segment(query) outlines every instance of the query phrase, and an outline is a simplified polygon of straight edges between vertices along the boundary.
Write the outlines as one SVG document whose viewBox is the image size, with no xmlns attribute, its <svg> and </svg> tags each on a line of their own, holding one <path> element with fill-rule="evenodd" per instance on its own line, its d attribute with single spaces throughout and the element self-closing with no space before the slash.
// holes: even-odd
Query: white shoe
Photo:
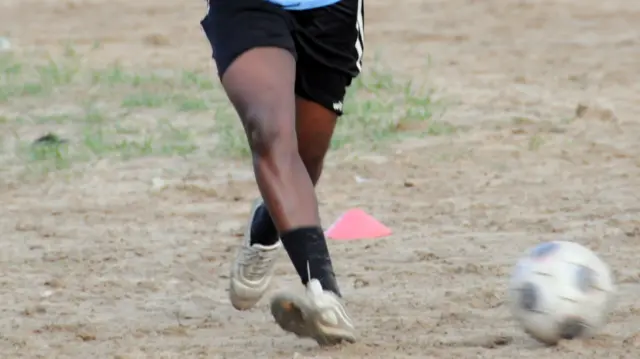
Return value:
<svg viewBox="0 0 640 359">
<path fill-rule="evenodd" d="M 312 279 L 308 284 L 304 296 L 288 292 L 282 292 L 274 296 L 271 301 L 271 313 L 281 328 L 302 338 L 311 338 L 317 341 L 320 346 L 336 345 L 344 341 L 351 343 L 356 341 L 355 328 L 339 298 L 333 292 L 323 291 L 318 279 Z"/>
<path fill-rule="evenodd" d="M 279 240 L 273 245 L 268 246 L 257 244 L 251 244 L 251 228 L 256 212 L 256 211 L 263 202 L 260 198 L 253 203 L 249 220 L 242 244 L 237 253 L 231 268 L 230 283 L 230 300 L 235 309 L 242 310 L 247 310 L 253 307 L 260 300 L 267 290 L 273 277 L 274 266 L 279 254 L 279 250 L 282 245 Z"/>
</svg>

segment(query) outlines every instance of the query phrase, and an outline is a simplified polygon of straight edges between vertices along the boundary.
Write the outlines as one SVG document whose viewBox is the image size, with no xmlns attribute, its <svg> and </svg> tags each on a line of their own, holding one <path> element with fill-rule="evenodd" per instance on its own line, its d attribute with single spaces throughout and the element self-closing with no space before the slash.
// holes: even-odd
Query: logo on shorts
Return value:
<svg viewBox="0 0 640 359">
<path fill-rule="evenodd" d="M 342 111 L 343 107 L 343 103 L 340 101 L 333 103 L 333 109 L 336 111 Z"/>
</svg>

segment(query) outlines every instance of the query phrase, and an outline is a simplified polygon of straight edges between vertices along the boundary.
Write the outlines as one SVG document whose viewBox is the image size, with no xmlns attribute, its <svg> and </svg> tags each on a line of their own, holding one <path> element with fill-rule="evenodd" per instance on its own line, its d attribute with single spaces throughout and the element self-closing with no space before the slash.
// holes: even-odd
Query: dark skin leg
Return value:
<svg viewBox="0 0 640 359">
<path fill-rule="evenodd" d="M 236 59 L 222 77 L 222 83 L 230 100 L 241 118 L 252 151 L 254 170 L 258 186 L 276 225 L 277 229 L 282 233 L 294 228 L 320 226 L 317 202 L 312 181 L 299 151 L 296 129 L 296 99 L 294 93 L 296 64 L 292 55 L 287 50 L 266 47 L 249 50 Z M 319 176 L 323 162 L 316 151 L 304 145 L 303 150 L 308 154 L 307 163 L 314 166 L 314 172 Z M 306 138 L 313 135 L 313 131 L 306 131 L 306 126 L 304 132 Z M 314 105 L 303 104 L 304 108 Z"/>
<path fill-rule="evenodd" d="M 298 146 L 298 152 L 303 162 L 309 176 L 314 186 L 316 185 L 321 175 L 323 166 L 324 158 L 328 150 L 337 120 L 337 114 L 314 102 L 298 97 L 296 99 L 296 123 Z M 278 238 L 278 232 L 275 226 L 274 222 L 266 208 L 259 208 L 254 217 L 251 230 L 253 243 L 259 243 L 265 245 L 271 245 L 277 242 Z"/>
<path fill-rule="evenodd" d="M 317 184 L 322 172 L 325 156 L 328 151 L 337 120 L 337 114 L 314 102 L 297 97 L 296 102 L 296 123 L 299 154 L 305 166 L 313 184 Z"/>
</svg>

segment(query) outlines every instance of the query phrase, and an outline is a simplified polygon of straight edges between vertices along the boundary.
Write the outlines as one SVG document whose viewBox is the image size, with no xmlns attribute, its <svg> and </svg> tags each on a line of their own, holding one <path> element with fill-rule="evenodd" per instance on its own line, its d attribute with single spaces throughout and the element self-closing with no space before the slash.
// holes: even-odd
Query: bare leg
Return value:
<svg viewBox="0 0 640 359">
<path fill-rule="evenodd" d="M 222 82 L 229 98 L 235 107 L 243 123 L 252 153 L 256 180 L 268 210 L 303 284 L 307 284 L 310 277 L 318 279 L 322 284 L 323 288 L 339 294 L 326 242 L 320 223 L 317 201 L 312 181 L 299 152 L 296 128 L 296 102 L 294 92 L 296 64 L 293 57 L 288 51 L 277 48 L 262 47 L 249 50 L 235 60 L 222 77 Z M 315 172 L 319 175 L 319 163 L 317 157 Z M 309 151 L 306 146 L 302 149 L 309 153 L 317 155 L 316 151 Z"/>
<path fill-rule="evenodd" d="M 354 326 L 339 298 L 340 295 L 333 271 L 326 241 L 320 230 L 316 237 L 290 238 L 283 236 L 282 241 L 299 273 L 305 270 L 303 264 L 295 258 L 307 258 L 311 268 L 316 268 L 316 276 L 311 269 L 311 277 L 307 285 L 307 292 L 301 296 L 291 291 L 283 291 L 274 295 L 271 300 L 271 311 L 276 321 L 284 330 L 295 334 L 300 337 L 309 337 L 314 339 L 321 345 L 334 345 L 345 341 L 353 343 L 356 339 Z M 318 182 L 322 172 L 323 164 L 335 126 L 337 117 L 335 113 L 314 102 L 298 98 L 297 102 L 297 134 L 299 146 L 299 153 L 314 184 Z M 268 212 L 264 216 L 268 219 Z"/>
<path fill-rule="evenodd" d="M 297 135 L 299 146 L 299 153 L 301 158 L 314 185 L 317 184 L 321 176 L 325 157 L 328 151 L 337 120 L 337 114 L 314 102 L 299 98 L 296 101 L 296 113 Z"/>
<path fill-rule="evenodd" d="M 303 162 L 307 172 L 314 186 L 318 183 L 322 172 L 325 156 L 328 151 L 337 120 L 337 114 L 314 102 L 297 97 L 296 102 L 296 121 L 298 152 Z M 256 210 L 251 226 L 251 242 L 266 245 L 272 245 L 279 240 L 277 229 L 267 209 L 262 206 Z"/>
<path fill-rule="evenodd" d="M 278 324 L 284 329 L 302 336 L 313 338 L 321 344 L 334 344 L 344 340 L 354 341 L 354 329 L 339 298 L 339 292 L 319 217 L 313 182 L 320 176 L 324 155 L 335 124 L 335 115 L 331 114 L 325 121 L 320 113 L 328 113 L 314 104 L 296 100 L 297 85 L 306 85 L 304 95 L 310 98 L 320 97 L 320 102 L 340 100 L 345 85 L 344 78 L 334 72 L 328 87 L 315 86 L 315 77 L 322 79 L 328 78 L 311 66 L 299 68 L 292 54 L 298 50 L 291 23 L 295 16 L 264 0 L 238 0 L 234 1 L 209 1 L 209 13 L 201 23 L 211 44 L 223 87 L 241 119 L 252 154 L 256 181 L 265 203 L 262 216 L 256 211 L 252 212 L 251 228 L 256 217 L 266 219 L 276 228 L 281 240 L 271 244 L 253 242 L 251 230 L 246 234 L 232 265 L 230 279 L 230 300 L 235 309 L 246 310 L 252 308 L 266 292 L 273 275 L 279 247 L 284 246 L 302 282 L 307 288 L 307 296 L 298 296 L 285 293 L 272 299 L 272 313 Z M 307 140 L 321 132 L 325 144 L 321 146 L 316 143 L 299 148 L 298 132 Z M 313 13 L 307 12 L 300 19 L 311 29 L 313 17 L 325 14 L 324 9 Z M 332 24 L 336 18 L 344 20 L 343 12 L 350 9 L 339 8 L 338 13 L 330 12 L 326 22 Z M 357 43 L 343 38 L 341 28 L 335 34 L 339 44 Z M 296 120 L 300 112 L 315 114 L 302 122 Z M 348 20 L 343 23 L 355 34 L 353 24 Z M 319 128 L 306 124 L 312 120 L 318 120 Z M 346 71 L 353 71 L 350 64 L 343 64 Z M 303 317 L 295 317 L 296 310 L 303 312 Z M 346 58 L 353 55 L 345 46 Z M 304 55 L 304 51 L 297 51 L 300 59 Z"/>
<path fill-rule="evenodd" d="M 257 183 L 278 229 L 283 233 L 292 228 L 320 225 L 315 194 L 311 180 L 298 153 L 295 120 L 295 97 L 294 92 L 296 63 L 288 51 L 276 48 L 256 48 L 246 52 L 237 59 L 224 74 L 222 81 L 224 88 L 242 120 L 253 156 L 253 162 Z"/>
</svg>

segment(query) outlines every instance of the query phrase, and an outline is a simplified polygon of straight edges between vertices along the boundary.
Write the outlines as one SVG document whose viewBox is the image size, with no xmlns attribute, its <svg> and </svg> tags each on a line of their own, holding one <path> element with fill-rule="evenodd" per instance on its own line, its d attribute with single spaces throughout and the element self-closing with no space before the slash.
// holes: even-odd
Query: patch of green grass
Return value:
<svg viewBox="0 0 640 359">
<path fill-rule="evenodd" d="M 52 113 L 53 114 L 36 115 L 31 117 L 34 124 L 62 124 L 67 122 L 70 118 L 68 114 Z M 27 122 L 30 120 L 19 118 L 18 121 L 23 122 Z"/>
<path fill-rule="evenodd" d="M 181 82 L 184 87 L 194 87 L 201 91 L 207 91 L 211 90 L 220 89 L 220 87 L 215 80 L 215 74 L 205 74 L 186 70 L 181 73 Z"/>
<path fill-rule="evenodd" d="M 73 167 L 74 163 L 106 158 L 121 160 L 150 156 L 186 156 L 198 152 L 227 157 L 248 157 L 250 153 L 243 129 L 232 106 L 228 102 L 215 73 L 202 72 L 185 69 L 159 71 L 146 69 L 130 69 L 117 63 L 101 68 L 89 68 L 84 58 L 68 45 L 63 55 L 58 57 L 32 56 L 21 58 L 8 54 L 0 55 L 0 103 L 9 107 L 10 113 L 20 113 L 16 118 L 0 118 L 0 125 L 7 130 L 0 134 L 0 141 L 11 137 L 10 133 L 31 132 L 42 127 L 70 135 L 66 144 L 34 146 L 25 140 L 17 140 L 21 144 L 15 154 L 28 167 L 37 167 L 46 172 Z M 460 128 L 438 119 L 445 106 L 434 97 L 432 90 L 411 82 L 396 78 L 390 71 L 375 66 L 355 80 L 349 89 L 344 104 L 344 115 L 339 120 L 331 146 L 335 149 L 346 148 L 367 150 L 387 145 L 391 141 L 407 137 L 449 136 L 456 133 Z"/>
<path fill-rule="evenodd" d="M 83 119 L 85 123 L 92 124 L 101 124 L 107 122 L 106 114 L 102 111 L 94 104 L 89 104 L 84 108 L 83 115 Z"/>
<path fill-rule="evenodd" d="M 36 65 L 34 68 L 38 75 L 39 82 L 43 87 L 50 88 L 56 86 L 64 86 L 73 82 L 80 70 L 80 65 L 72 61 L 71 62 L 63 61 L 59 62 L 49 58 L 44 65 Z"/>
<path fill-rule="evenodd" d="M 94 158 L 102 158 L 113 157 L 125 160 L 139 157 L 156 156 L 187 156 L 198 149 L 191 135 L 187 130 L 174 127 L 165 122 L 161 122 L 151 131 L 143 132 L 139 129 L 131 129 L 125 133 L 120 126 L 111 128 L 102 126 L 87 127 L 82 134 L 82 143 L 77 152 L 87 154 Z"/>
<path fill-rule="evenodd" d="M 69 168 L 74 163 L 84 162 L 108 158 L 124 161 L 140 157 L 161 156 L 186 156 L 199 149 L 192 137 L 187 131 L 170 126 L 158 125 L 155 130 L 148 133 L 143 133 L 139 130 L 124 134 L 116 128 L 101 126 L 87 126 L 73 136 L 66 138 L 64 143 L 33 144 L 25 142 L 20 142 L 19 154 L 31 169 L 38 168 L 38 172 L 44 172 Z"/>
<path fill-rule="evenodd" d="M 74 57 L 74 54 L 67 54 L 62 58 L 58 60 L 48 58 L 36 64 L 26 65 L 14 56 L 10 54 L 0 54 L 0 102 L 6 102 L 10 99 L 17 97 L 40 96 L 48 94 L 58 87 L 65 86 L 73 82 L 80 71 L 80 65 Z"/>
<path fill-rule="evenodd" d="M 441 102 L 434 100 L 433 92 L 426 88 L 415 85 L 411 82 L 396 79 L 388 72 L 373 69 L 370 73 L 365 73 L 355 80 L 346 97 L 344 116 L 340 118 L 332 143 L 332 148 L 341 148 L 346 146 L 369 147 L 376 147 L 383 146 L 390 141 L 409 136 L 416 136 L 420 137 L 450 135 L 458 130 L 454 125 L 435 119 L 444 108 Z"/>
<path fill-rule="evenodd" d="M 529 138 L 528 145 L 528 149 L 532 151 L 537 151 L 542 146 L 543 146 L 546 141 L 545 140 L 540 134 L 534 134 Z"/>
<path fill-rule="evenodd" d="M 225 109 L 217 109 L 215 113 L 215 123 L 214 132 L 218 139 L 216 148 L 211 152 L 215 155 L 220 155 L 230 157 L 246 157 L 250 156 L 250 149 L 247 142 L 246 137 L 240 122 L 235 113 L 230 107 Z"/>
<path fill-rule="evenodd" d="M 182 129 L 174 126 L 170 121 L 166 120 L 161 123 L 160 128 L 158 142 L 160 146 L 158 149 L 161 154 L 168 156 L 186 156 L 196 151 L 198 147 L 195 143 L 194 135 L 187 129 Z"/>
<path fill-rule="evenodd" d="M 526 125 L 530 125 L 535 123 L 535 121 L 527 117 L 520 116 L 516 116 L 511 119 L 512 124 L 518 126 Z"/>
<path fill-rule="evenodd" d="M 153 93 L 143 92 L 139 92 L 127 96 L 123 99 L 121 103 L 121 107 L 128 108 L 158 108 L 163 106 L 168 101 L 165 95 Z"/>
<path fill-rule="evenodd" d="M 183 112 L 193 112 L 206 111 L 210 109 L 210 105 L 206 98 L 198 97 L 195 96 L 191 97 L 184 95 L 178 95 L 173 98 L 172 101 L 175 105 L 177 110 Z"/>
<path fill-rule="evenodd" d="M 69 168 L 71 163 L 68 153 L 69 148 L 67 143 L 52 143 L 32 144 L 20 143 L 18 150 L 25 158 L 27 167 L 30 169 L 36 169 L 37 171 L 42 173 Z"/>
</svg>

